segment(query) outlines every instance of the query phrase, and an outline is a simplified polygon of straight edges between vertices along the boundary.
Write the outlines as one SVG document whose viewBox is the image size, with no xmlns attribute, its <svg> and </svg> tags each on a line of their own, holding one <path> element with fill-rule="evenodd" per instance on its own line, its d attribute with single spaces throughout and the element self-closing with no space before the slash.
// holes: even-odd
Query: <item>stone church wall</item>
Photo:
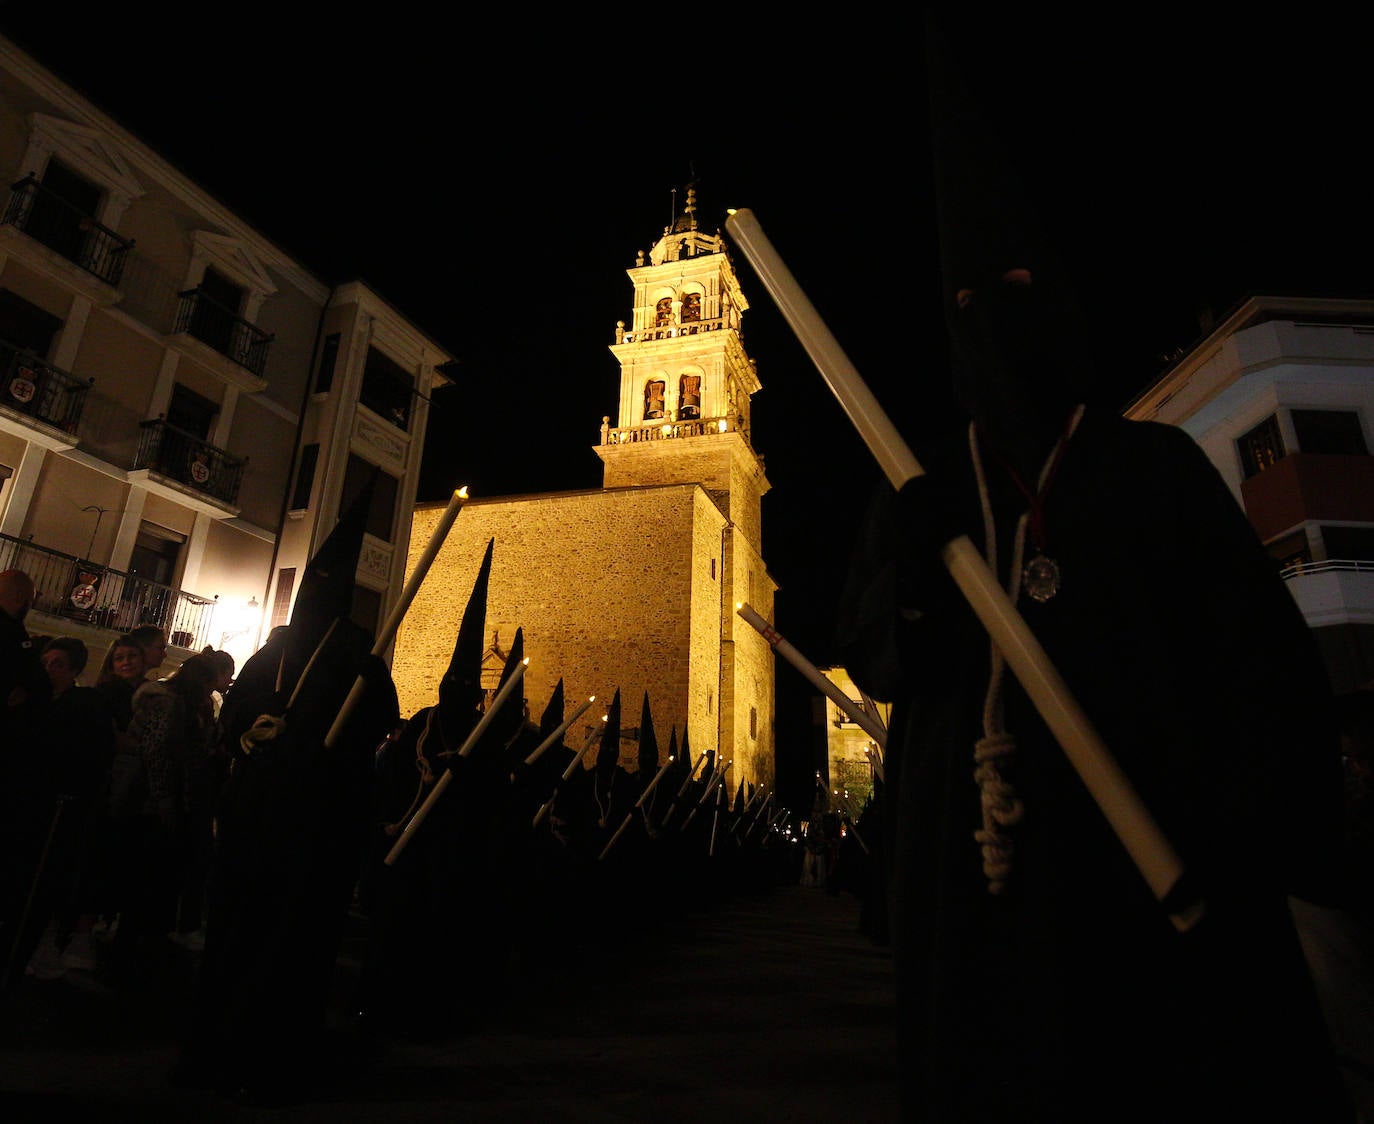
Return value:
<svg viewBox="0 0 1374 1124">
<path fill-rule="evenodd" d="M 583 730 L 598 721 L 617 686 L 622 697 L 622 728 L 637 727 L 646 689 L 661 753 L 665 755 L 670 731 L 690 721 L 693 752 L 716 747 L 714 709 L 720 672 L 721 532 L 725 520 L 699 487 L 687 484 L 469 501 L 463 508 L 398 632 L 392 667 L 404 717 L 434 703 L 487 542 L 495 539 L 486 620 L 486 639 L 506 652 L 520 626 L 530 663 L 523 686 L 532 717 L 537 721 L 561 675 L 569 715 L 593 693 L 598 701 L 565 736 L 570 745 L 581 745 Z M 409 568 L 425 548 L 444 507 L 417 507 L 411 532 Z M 633 769 L 635 742 L 622 739 L 622 755 Z"/>
</svg>

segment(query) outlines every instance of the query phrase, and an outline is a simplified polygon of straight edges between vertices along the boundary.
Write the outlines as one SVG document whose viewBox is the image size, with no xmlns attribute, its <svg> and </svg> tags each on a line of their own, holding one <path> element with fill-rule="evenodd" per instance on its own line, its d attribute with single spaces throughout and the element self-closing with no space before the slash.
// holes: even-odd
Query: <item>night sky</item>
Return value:
<svg viewBox="0 0 1374 1124">
<path fill-rule="evenodd" d="M 659 236 L 695 176 L 702 225 L 714 230 L 728 207 L 750 207 L 863 376 L 918 448 L 921 435 L 944 421 L 946 388 L 919 24 L 911 17 L 787 18 L 785 25 L 722 21 L 713 8 L 647 24 L 643 12 L 579 23 L 528 13 L 467 36 L 422 6 L 399 1 L 364 16 L 250 3 L 230 10 L 226 26 L 182 8 L 128 17 L 117 36 L 71 22 L 56 6 L 0 4 L 0 28 L 327 282 L 364 279 L 460 359 L 456 387 L 435 396 L 420 499 L 441 499 L 462 483 L 477 497 L 599 486 L 602 465 L 592 450 L 603 414 L 616 415 L 619 371 L 608 349 L 617 319 L 630 319 L 631 284 L 623 271 Z M 949 35 L 1081 292 L 1103 364 L 1100 401 L 1121 407 L 1196 339 L 1204 309 L 1221 316 L 1247 293 L 1370 296 L 1367 176 L 1355 168 L 1367 133 L 1354 92 L 1359 37 L 1337 26 L 1133 24 L 1126 8 L 1095 24 L 1035 5 L 1013 18 L 979 9 L 948 22 Z M 764 500 L 765 554 L 777 583 L 779 630 L 818 664 L 828 659 L 848 529 L 879 472 L 741 255 L 735 256 L 748 298 L 744 337 L 764 387 L 754 400 L 754 437 L 774 489 Z M 797 685 L 780 665 L 779 695 Z"/>
</svg>

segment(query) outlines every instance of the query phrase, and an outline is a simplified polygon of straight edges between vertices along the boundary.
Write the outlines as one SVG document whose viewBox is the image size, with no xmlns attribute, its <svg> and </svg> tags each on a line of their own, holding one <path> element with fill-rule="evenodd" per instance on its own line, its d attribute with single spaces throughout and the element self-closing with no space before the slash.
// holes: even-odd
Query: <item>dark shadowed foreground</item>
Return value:
<svg viewBox="0 0 1374 1124">
<path fill-rule="evenodd" d="M 11 1124 L 72 1119 L 106 1122 L 129 1120 L 552 1121 L 886 1122 L 898 1119 L 890 957 L 860 932 L 856 898 L 811 887 L 787 885 L 721 899 L 647 935 L 627 932 L 620 948 L 604 949 L 594 970 L 583 952 L 570 955 L 567 971 L 541 973 L 540 981 L 513 981 L 503 1001 L 471 1014 L 472 1026 L 423 1039 L 394 1034 L 365 1048 L 349 1030 L 349 1010 L 364 933 L 360 917 L 339 965 L 337 1068 L 302 1099 L 283 1105 L 250 1105 L 207 1091 L 180 1089 L 168 1082 L 189 1000 L 195 954 L 181 950 L 168 970 L 114 983 L 99 973 L 73 972 L 47 982 L 29 977 L 0 1018 L 0 1118 Z"/>
</svg>

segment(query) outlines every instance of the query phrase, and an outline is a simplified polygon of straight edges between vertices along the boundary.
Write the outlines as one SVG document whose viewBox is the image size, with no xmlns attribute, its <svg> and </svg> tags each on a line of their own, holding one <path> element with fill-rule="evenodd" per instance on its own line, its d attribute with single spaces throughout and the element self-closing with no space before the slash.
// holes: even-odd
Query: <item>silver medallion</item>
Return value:
<svg viewBox="0 0 1374 1124">
<path fill-rule="evenodd" d="M 1038 602 L 1046 602 L 1058 593 L 1060 586 L 1060 571 L 1056 561 L 1038 553 L 1024 567 L 1022 578 L 1022 588 L 1027 595 Z"/>
</svg>

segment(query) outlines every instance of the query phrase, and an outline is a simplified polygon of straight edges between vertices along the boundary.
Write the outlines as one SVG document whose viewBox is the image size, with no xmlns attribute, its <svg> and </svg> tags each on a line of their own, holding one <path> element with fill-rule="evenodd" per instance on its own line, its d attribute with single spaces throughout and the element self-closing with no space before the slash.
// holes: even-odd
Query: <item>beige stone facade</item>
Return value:
<svg viewBox="0 0 1374 1124">
<path fill-rule="evenodd" d="M 881 752 L 871 736 L 848 715 L 834 700 L 827 696 L 817 696 L 814 703 L 823 710 L 826 736 L 828 777 L 832 808 L 847 807 L 857 815 L 871 795 L 874 787 L 875 758 L 881 768 Z M 820 668 L 820 672 L 860 709 L 865 709 L 867 703 L 845 668 L 836 666 Z M 872 701 L 873 710 L 884 727 L 889 724 L 892 704 Z"/>
</svg>

